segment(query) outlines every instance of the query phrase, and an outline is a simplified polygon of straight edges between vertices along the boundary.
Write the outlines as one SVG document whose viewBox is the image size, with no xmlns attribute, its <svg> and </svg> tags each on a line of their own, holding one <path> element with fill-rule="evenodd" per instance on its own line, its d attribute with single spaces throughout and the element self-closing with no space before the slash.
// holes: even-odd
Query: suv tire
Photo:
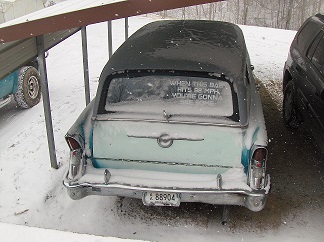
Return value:
<svg viewBox="0 0 324 242">
<path fill-rule="evenodd" d="M 285 124 L 288 129 L 295 130 L 300 126 L 301 122 L 301 117 L 298 110 L 295 105 L 295 87 L 293 82 L 289 81 L 286 86 L 284 90 L 283 107 L 283 119 Z"/>
</svg>

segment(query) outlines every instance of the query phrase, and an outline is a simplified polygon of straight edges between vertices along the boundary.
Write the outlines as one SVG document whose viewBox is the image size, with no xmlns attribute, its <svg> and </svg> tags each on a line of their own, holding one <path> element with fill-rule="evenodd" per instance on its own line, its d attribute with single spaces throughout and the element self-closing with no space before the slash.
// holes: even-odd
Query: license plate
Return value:
<svg viewBox="0 0 324 242">
<path fill-rule="evenodd" d="M 153 206 L 179 206 L 180 204 L 180 194 L 178 193 L 172 193 L 152 192 L 145 192 L 144 191 L 142 200 L 144 205 Z"/>
</svg>

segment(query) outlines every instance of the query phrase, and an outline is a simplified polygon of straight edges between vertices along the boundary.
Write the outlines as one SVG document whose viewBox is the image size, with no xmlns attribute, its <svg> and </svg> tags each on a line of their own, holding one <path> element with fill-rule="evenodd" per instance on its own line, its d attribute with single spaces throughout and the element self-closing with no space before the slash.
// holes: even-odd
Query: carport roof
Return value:
<svg viewBox="0 0 324 242">
<path fill-rule="evenodd" d="M 80 29 L 81 27 L 96 23 L 133 16 L 170 9 L 178 8 L 200 4 L 222 1 L 223 0 L 128 0 L 69 0 L 10 21 L 0 24 L 0 80 L 31 60 L 37 56 L 36 39 L 37 36 L 44 36 L 45 40 L 45 51 L 54 46 Z"/>
<path fill-rule="evenodd" d="M 178 8 L 206 3 L 222 1 L 223 0 L 69 0 L 24 16 L 0 25 L 0 43 L 8 42 L 15 40 L 28 38 L 64 30 L 85 26 L 96 23 L 149 13 L 165 10 Z"/>
<path fill-rule="evenodd" d="M 44 55 L 44 51 L 52 47 L 77 31 L 82 27 L 92 24 L 117 19 L 165 10 L 213 2 L 223 1 L 221 0 L 69 0 L 8 22 L 0 25 L 0 80 L 8 74 L 38 55 L 39 56 L 41 75 L 42 91 L 45 117 L 49 149 L 51 164 L 53 168 L 58 168 L 55 151 L 55 145 L 50 107 L 49 94 L 46 73 L 46 68 Z M 87 68 L 84 68 L 85 76 L 85 86 L 86 83 Z M 83 28 L 83 39 L 86 39 L 85 28 Z M 88 61 L 84 54 L 84 62 Z M 87 90 L 86 94 L 89 98 L 89 93 Z"/>
</svg>

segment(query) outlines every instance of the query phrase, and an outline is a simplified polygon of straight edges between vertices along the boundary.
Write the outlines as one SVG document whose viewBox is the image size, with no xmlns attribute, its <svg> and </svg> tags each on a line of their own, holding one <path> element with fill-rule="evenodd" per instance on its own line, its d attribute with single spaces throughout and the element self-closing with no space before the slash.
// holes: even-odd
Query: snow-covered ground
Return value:
<svg viewBox="0 0 324 242">
<path fill-rule="evenodd" d="M 15 107 L 14 102 L 0 111 L 0 223 L 0 233 L 10 237 L 13 232 L 12 242 L 16 240 L 21 235 L 19 239 L 27 241 L 31 234 L 40 234 L 39 238 L 33 237 L 32 241 L 47 241 L 38 229 L 27 230 L 23 227 L 9 226 L 14 224 L 94 235 L 146 240 L 212 241 L 217 238 L 224 241 L 235 240 L 259 240 L 260 236 L 265 240 L 271 241 L 276 239 L 296 241 L 303 241 L 307 236 L 309 240 L 318 241 L 324 238 L 323 225 L 323 220 L 311 227 L 304 227 L 296 221 L 289 226 L 283 225 L 278 228 L 267 228 L 263 231 L 256 232 L 249 229 L 236 233 L 229 228 L 216 223 L 204 225 L 204 221 L 196 221 L 197 211 L 192 218 L 189 209 L 185 219 L 177 214 L 176 210 L 155 209 L 151 210 L 142 207 L 141 201 L 112 197 L 87 197 L 78 201 L 74 201 L 69 198 L 62 184 L 63 175 L 68 166 L 69 151 L 64 139 L 65 133 L 73 123 L 85 106 L 84 95 L 81 45 L 81 37 L 79 32 L 51 50 L 47 62 L 50 95 L 57 154 L 57 158 L 61 167 L 57 170 L 50 167 L 42 103 L 28 110 L 21 110 Z M 289 31 L 247 26 L 241 26 L 245 36 L 252 63 L 255 67 L 255 75 L 269 87 L 278 87 L 281 79 L 283 66 L 295 31 Z M 107 23 L 88 26 L 88 42 L 91 98 L 94 97 L 100 73 L 108 58 L 107 41 Z M 124 40 L 124 20 L 113 21 L 113 46 L 115 50 Z M 129 18 L 130 34 L 147 23 L 158 19 L 143 17 Z M 72 241 L 77 240 L 75 235 L 65 234 L 62 238 Z M 58 231 L 54 236 L 60 236 Z M 300 216 L 309 216 L 304 214 Z"/>
<path fill-rule="evenodd" d="M 63 231 L 33 227 L 23 225 L 19 225 L 4 223 L 0 223 L 0 233 L 2 241 L 9 242 L 23 241 L 26 242 L 56 242 L 60 241 L 79 242 L 121 242 L 138 241 L 131 239 L 124 239 L 118 238 L 84 234 L 79 233 L 75 233 L 67 231 Z"/>
</svg>

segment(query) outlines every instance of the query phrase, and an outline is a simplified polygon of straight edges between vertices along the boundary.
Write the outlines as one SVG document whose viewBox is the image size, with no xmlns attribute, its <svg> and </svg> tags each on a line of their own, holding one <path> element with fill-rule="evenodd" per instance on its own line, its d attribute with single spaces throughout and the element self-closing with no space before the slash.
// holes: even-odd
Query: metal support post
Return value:
<svg viewBox="0 0 324 242">
<path fill-rule="evenodd" d="M 129 39 L 128 38 L 128 34 L 129 36 L 128 31 L 128 27 L 129 29 L 128 22 L 128 17 L 126 17 L 125 20 L 125 40 Z"/>
<path fill-rule="evenodd" d="M 90 94 L 89 79 L 89 75 L 88 58 L 87 41 L 86 26 L 83 26 L 81 29 L 82 44 L 83 62 L 84 81 L 85 91 L 85 96 L 86 104 L 87 106 L 90 102 Z"/>
<path fill-rule="evenodd" d="M 112 55 L 112 22 L 110 21 L 108 21 L 108 49 L 109 59 Z"/>
<path fill-rule="evenodd" d="M 45 56 L 44 41 L 44 37 L 39 35 L 36 39 L 38 56 L 38 60 L 39 68 L 41 79 L 41 87 L 43 100 L 43 104 L 45 119 L 47 135 L 50 158 L 52 168 L 58 169 L 58 166 L 56 156 L 54 137 L 52 121 L 50 103 L 48 84 L 46 65 Z"/>
<path fill-rule="evenodd" d="M 223 209 L 222 220 L 221 224 L 223 225 L 227 225 L 229 218 L 229 207 L 228 205 L 224 205 Z"/>
</svg>

